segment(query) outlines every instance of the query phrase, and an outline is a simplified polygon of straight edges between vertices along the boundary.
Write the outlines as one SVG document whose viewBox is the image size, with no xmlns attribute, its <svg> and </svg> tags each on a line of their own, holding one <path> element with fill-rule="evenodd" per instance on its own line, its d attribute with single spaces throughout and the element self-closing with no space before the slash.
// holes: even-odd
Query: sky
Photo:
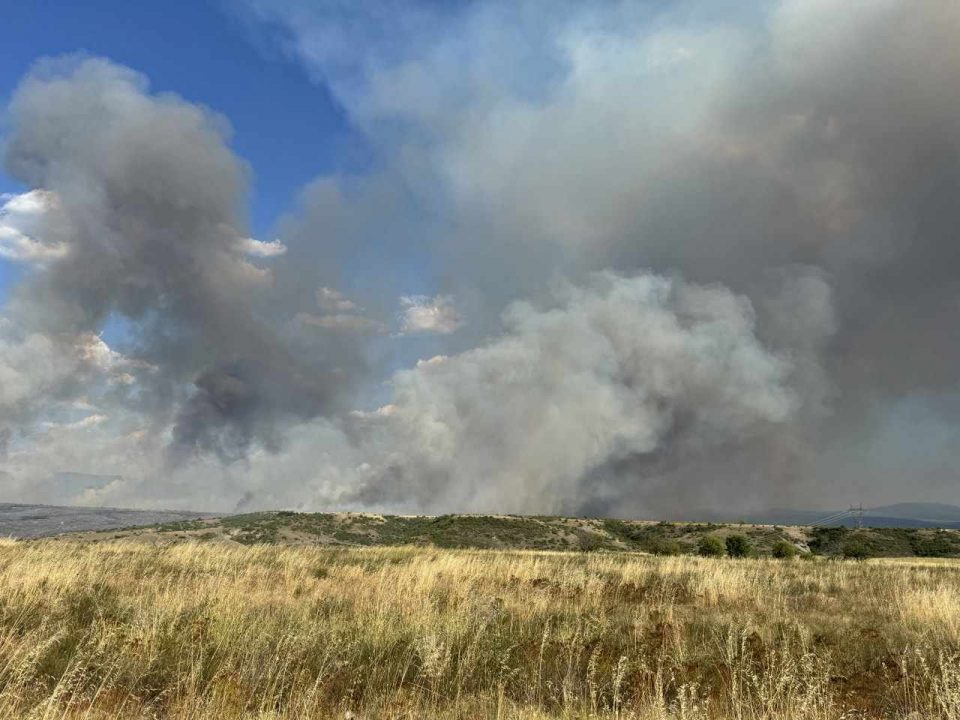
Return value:
<svg viewBox="0 0 960 720">
<path fill-rule="evenodd" d="M 254 186 L 248 203 L 252 224 L 256 232 L 267 232 L 307 182 L 323 172 L 362 166 L 366 161 L 363 142 L 351 129 L 341 110 L 321 85 L 311 82 L 307 72 L 280 50 L 256 39 L 243 20 L 220 2 L 163 3 L 122 3 L 102 0 L 80 3 L 42 0 L 38 2 L 15 3 L 4 11 L 7 25 L 17 30 L 4 42 L 4 60 L 0 68 L 0 97 L 7 101 L 38 58 L 71 54 L 105 57 L 146 74 L 154 92 L 172 92 L 206 106 L 225 117 L 233 128 L 232 146 L 253 168 Z M 0 187 L 7 192 L 20 188 L 15 179 L 3 174 Z"/>
<path fill-rule="evenodd" d="M 818 0 L 623 2 L 373 2 L 354 5 L 327 0 L 223 0 L 159 5 L 99 1 L 18 3 L 6 11 L 0 97 L 0 500 L 223 510 L 262 508 L 562 513 L 658 518 L 699 508 L 731 512 L 920 500 L 958 502 L 960 250 L 960 102 L 952 89 L 960 76 L 960 10 L 954 4 Z"/>
</svg>

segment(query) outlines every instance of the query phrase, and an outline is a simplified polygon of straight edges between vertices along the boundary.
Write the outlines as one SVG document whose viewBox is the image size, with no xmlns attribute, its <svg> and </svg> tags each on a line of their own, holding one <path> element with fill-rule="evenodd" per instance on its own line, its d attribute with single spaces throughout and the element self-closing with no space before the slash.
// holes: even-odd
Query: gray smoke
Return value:
<svg viewBox="0 0 960 720">
<path fill-rule="evenodd" d="M 14 130 L 5 154 L 9 172 L 29 186 L 43 189 L 54 201 L 35 232 L 48 245 L 69 249 L 34 273 L 17 290 L 8 309 L 8 322 L 25 336 L 5 344 L 4 370 L 21 374 L 4 383 L 4 418 L 61 395 L 77 394 L 82 369 L 98 360 L 88 346 L 102 344 L 95 336 L 110 320 L 129 323 L 133 356 L 126 359 L 129 392 L 112 400 L 145 412 L 152 424 L 169 426 L 173 455 L 214 452 L 226 460 L 240 459 L 255 440 L 275 450 L 281 446 L 283 425 L 333 411 L 338 390 L 349 379 L 323 356 L 295 355 L 257 303 L 261 295 L 268 293 L 276 280 L 268 264 L 256 265 L 247 255 L 270 255 L 277 248 L 248 239 L 243 211 L 248 171 L 226 146 L 228 129 L 223 119 L 173 96 L 150 96 L 144 78 L 104 60 L 66 60 L 41 63 L 19 89 L 11 107 Z M 353 351 L 342 341 L 336 353 L 345 358 Z"/>
<path fill-rule="evenodd" d="M 41 229 L 22 219 L 26 201 L 0 215 L 0 252 L 33 267 L 5 310 L 0 333 L 0 425 L 10 429 L 7 464 L 30 478 L 65 470 L 122 474 L 126 479 L 85 500 L 232 506 L 371 507 L 667 514 L 688 506 L 735 507 L 902 499 L 904 471 L 925 479 L 910 486 L 931 499 L 948 499 L 955 482 L 960 342 L 956 325 L 960 168 L 960 6 L 950 2 L 795 0 L 752 4 L 479 2 L 461 6 L 238 1 L 253 33 L 265 26 L 336 98 L 377 159 L 364 175 L 318 177 L 277 227 L 282 246 L 251 241 L 243 218 L 247 171 L 228 148 L 225 121 L 179 98 L 151 95 L 143 78 L 100 59 L 39 66 L 14 97 L 7 163 L 12 173 L 47 198 Z M 123 349 L 108 349 L 96 334 L 119 318 L 130 327 Z"/>
<path fill-rule="evenodd" d="M 955 3 L 863 3 L 787 1 L 730 6 L 684 1 L 654 10 L 635 4 L 479 3 L 454 11 L 423 6 L 414 23 L 394 23 L 397 10 L 388 2 L 360 8 L 347 18 L 327 4 L 251 2 L 246 8 L 287 34 L 287 49 L 335 91 L 363 129 L 395 151 L 378 180 L 414 187 L 423 206 L 435 209 L 434 256 L 442 259 L 437 280 L 453 288 L 472 321 L 449 346 L 461 351 L 499 329 L 499 311 L 509 301 L 542 294 L 557 272 L 579 283 L 595 270 L 680 272 L 691 282 L 720 283 L 750 298 L 758 317 L 757 338 L 792 359 L 791 383 L 805 401 L 794 419 L 761 437 L 701 461 L 669 439 L 654 453 L 593 468 L 578 493 L 588 507 L 603 493 L 616 505 L 675 507 L 704 492 L 706 502 L 804 502 L 811 494 L 844 500 L 853 492 L 891 497 L 904 476 L 871 479 L 876 469 L 849 461 L 881 452 L 879 429 L 899 418 L 901 406 L 920 402 L 927 432 L 941 436 L 954 413 L 960 345 L 952 315 L 959 302 L 954 236 L 958 221 L 960 96 L 950 91 L 960 70 L 960 10 Z M 931 470 L 941 472 L 954 452 L 943 442 Z M 332 33 L 358 38 L 338 45 L 323 42 Z M 359 57 L 343 50 L 354 45 L 373 48 Z"/>
<path fill-rule="evenodd" d="M 629 458 L 652 456 L 666 445 L 691 458 L 741 443 L 791 419 L 801 402 L 789 385 L 790 363 L 758 344 L 750 302 L 720 287 L 701 287 L 650 275 L 625 278 L 603 273 L 591 279 L 587 288 L 559 287 L 552 307 L 539 310 L 526 303 L 513 304 L 504 315 L 505 335 L 485 345 L 452 357 L 435 357 L 393 377 L 393 403 L 357 418 L 362 442 L 374 441 L 381 464 L 366 469 L 372 480 L 357 489 L 362 504 L 447 510 L 464 507 L 486 510 L 556 511 L 573 506 L 591 493 L 580 481 L 596 468 Z"/>
</svg>

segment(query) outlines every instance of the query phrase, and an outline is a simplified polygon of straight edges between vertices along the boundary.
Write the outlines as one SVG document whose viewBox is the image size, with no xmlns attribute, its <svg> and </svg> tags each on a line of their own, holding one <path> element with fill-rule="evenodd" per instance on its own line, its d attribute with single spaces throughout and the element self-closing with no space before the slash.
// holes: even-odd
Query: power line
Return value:
<svg viewBox="0 0 960 720">
<path fill-rule="evenodd" d="M 809 524 L 812 527 L 818 527 L 827 525 L 837 523 L 849 517 L 854 519 L 856 524 L 856 529 L 862 529 L 863 525 L 864 507 L 860 504 L 857 506 L 850 505 L 847 510 L 837 512 L 820 518 Z"/>
<path fill-rule="evenodd" d="M 850 515 L 850 510 L 845 510 L 820 518 L 809 525 L 814 526 L 821 526 L 839 521 Z"/>
<path fill-rule="evenodd" d="M 848 511 L 852 516 L 856 518 L 857 528 L 862 530 L 863 522 L 863 511 L 862 503 L 856 507 L 850 506 Z"/>
</svg>

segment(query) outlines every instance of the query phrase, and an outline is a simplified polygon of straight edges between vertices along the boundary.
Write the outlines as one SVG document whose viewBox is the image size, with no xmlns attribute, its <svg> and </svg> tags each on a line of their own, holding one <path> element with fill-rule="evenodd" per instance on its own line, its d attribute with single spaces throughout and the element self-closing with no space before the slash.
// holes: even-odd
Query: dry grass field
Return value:
<svg viewBox="0 0 960 720">
<path fill-rule="evenodd" d="M 772 719 L 896 718 L 954 720 L 960 718 L 960 563 L 934 560 L 792 561 L 654 557 L 631 553 L 571 553 L 395 548 L 293 547 L 187 542 L 159 546 L 123 540 L 93 544 L 62 540 L 0 543 L 0 718 L 81 719 L 505 718 Z"/>
</svg>

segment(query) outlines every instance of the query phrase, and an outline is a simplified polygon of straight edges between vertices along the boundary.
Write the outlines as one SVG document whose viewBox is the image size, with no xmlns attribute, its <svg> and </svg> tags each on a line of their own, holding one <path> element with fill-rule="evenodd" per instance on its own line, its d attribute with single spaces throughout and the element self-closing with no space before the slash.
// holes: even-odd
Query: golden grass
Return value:
<svg viewBox="0 0 960 720">
<path fill-rule="evenodd" d="M 960 564 L 949 562 L 818 562 L 647 557 L 637 555 L 434 550 L 411 548 L 346 549 L 187 543 L 156 547 L 129 542 L 87 544 L 59 541 L 20 543 L 0 541 L 0 717 L 53 720 L 251 718 L 278 720 L 317 718 L 582 718 L 789 720 L 892 718 L 960 720 Z"/>
</svg>

